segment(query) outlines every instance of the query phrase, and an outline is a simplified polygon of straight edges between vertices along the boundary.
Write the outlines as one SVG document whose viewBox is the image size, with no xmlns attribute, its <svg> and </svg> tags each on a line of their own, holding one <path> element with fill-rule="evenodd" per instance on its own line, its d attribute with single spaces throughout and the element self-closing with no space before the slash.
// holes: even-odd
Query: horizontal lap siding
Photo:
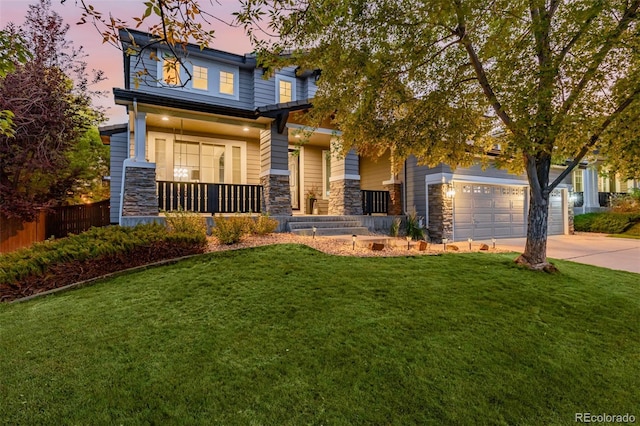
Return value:
<svg viewBox="0 0 640 426">
<path fill-rule="evenodd" d="M 254 109 L 261 106 L 270 105 L 275 103 L 275 80 L 272 78 L 268 80 L 263 79 L 263 74 L 261 69 L 256 69 L 254 72 L 253 85 L 254 83 Z"/>
<path fill-rule="evenodd" d="M 310 188 L 315 187 L 318 191 L 317 195 L 318 199 L 317 204 L 320 214 L 327 214 L 328 210 L 328 200 L 323 200 L 323 182 L 322 159 L 322 147 L 306 146 L 302 148 L 304 151 L 304 180 L 302 193 L 306 203 L 306 193 Z"/>
<path fill-rule="evenodd" d="M 111 204 L 110 215 L 110 219 L 111 223 L 119 223 L 120 200 L 120 196 L 122 180 L 123 161 L 127 158 L 128 146 L 128 133 L 120 133 L 111 136 L 110 143 L 110 149 L 111 153 L 110 158 L 110 174 L 111 178 L 110 185 Z"/>
<path fill-rule="evenodd" d="M 259 173 L 260 175 L 260 148 L 259 141 L 253 140 L 249 140 L 247 143 L 247 164 L 246 168 L 247 174 L 247 184 L 254 185 L 260 184 Z"/>
<path fill-rule="evenodd" d="M 391 168 L 389 152 L 387 150 L 383 155 L 376 159 L 372 159 L 364 157 L 360 157 L 360 165 L 361 189 L 366 190 L 385 190 L 383 182 L 391 179 Z"/>
</svg>

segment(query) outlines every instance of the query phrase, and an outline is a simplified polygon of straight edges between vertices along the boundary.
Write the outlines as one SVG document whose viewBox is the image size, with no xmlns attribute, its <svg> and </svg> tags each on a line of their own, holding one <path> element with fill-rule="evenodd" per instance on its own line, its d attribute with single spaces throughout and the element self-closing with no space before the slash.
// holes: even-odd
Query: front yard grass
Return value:
<svg viewBox="0 0 640 426">
<path fill-rule="evenodd" d="M 304 246 L 281 245 L 203 255 L 171 265 L 126 275 L 88 287 L 22 303 L 0 306 L 0 418 L 7 424 L 291 424 L 575 424 L 575 413 L 633 414 L 640 419 L 640 288 L 637 275 L 567 262 L 556 262 L 562 272 L 552 275 L 521 269 L 513 263 L 514 254 L 466 254 L 396 258 L 361 258 L 329 256 Z"/>
</svg>

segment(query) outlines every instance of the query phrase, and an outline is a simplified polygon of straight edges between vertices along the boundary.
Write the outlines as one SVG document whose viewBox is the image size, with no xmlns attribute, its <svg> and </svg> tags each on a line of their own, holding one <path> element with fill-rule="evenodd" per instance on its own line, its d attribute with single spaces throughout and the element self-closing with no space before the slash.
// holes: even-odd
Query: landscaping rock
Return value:
<svg viewBox="0 0 640 426">
<path fill-rule="evenodd" d="M 384 249 L 384 244 L 380 243 L 372 243 L 369 245 L 371 250 L 376 251 L 380 251 Z"/>
<path fill-rule="evenodd" d="M 419 251 L 423 251 L 427 250 L 428 246 L 428 243 L 425 241 L 419 241 L 418 244 L 418 249 Z"/>
<path fill-rule="evenodd" d="M 455 245 L 450 245 L 452 244 L 448 245 L 447 246 L 447 251 L 459 251 L 459 247 Z"/>
<path fill-rule="evenodd" d="M 482 244 L 481 243 L 479 251 L 480 250 L 484 251 L 488 251 L 489 250 L 489 246 L 486 244 Z"/>
</svg>

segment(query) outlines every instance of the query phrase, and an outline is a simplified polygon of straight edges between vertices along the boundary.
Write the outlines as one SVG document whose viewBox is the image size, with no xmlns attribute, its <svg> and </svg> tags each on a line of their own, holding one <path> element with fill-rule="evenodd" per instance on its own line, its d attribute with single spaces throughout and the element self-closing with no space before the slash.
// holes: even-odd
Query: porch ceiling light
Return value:
<svg viewBox="0 0 640 426">
<path fill-rule="evenodd" d="M 169 121 L 169 118 L 167 116 L 163 116 L 162 119 L 162 121 Z"/>
<path fill-rule="evenodd" d="M 245 126 L 244 125 L 243 130 L 244 132 L 248 132 L 249 131 L 249 127 Z"/>
</svg>

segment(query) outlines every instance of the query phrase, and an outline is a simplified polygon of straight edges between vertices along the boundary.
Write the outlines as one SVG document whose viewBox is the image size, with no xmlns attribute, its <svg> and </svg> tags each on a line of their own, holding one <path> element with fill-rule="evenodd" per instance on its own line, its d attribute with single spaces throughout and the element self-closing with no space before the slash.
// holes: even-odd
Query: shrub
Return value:
<svg viewBox="0 0 640 426">
<path fill-rule="evenodd" d="M 621 213 L 640 213 L 640 189 L 634 188 L 627 194 L 618 195 L 614 195 L 611 199 L 611 208 L 612 212 Z"/>
<path fill-rule="evenodd" d="M 220 243 L 230 245 L 239 242 L 243 236 L 252 232 L 254 221 L 248 216 L 242 216 L 238 215 L 232 217 L 216 216 L 214 220 L 215 224 L 214 228 L 212 230 L 212 235 L 218 239 Z"/>
<path fill-rule="evenodd" d="M 272 218 L 267 214 L 262 214 L 257 218 L 253 227 L 253 233 L 259 235 L 265 235 L 274 232 L 277 228 L 279 224 L 277 220 Z"/>
<path fill-rule="evenodd" d="M 640 214 L 619 213 L 611 212 L 605 212 L 601 213 L 590 213 L 576 216 L 574 222 L 574 227 L 576 231 L 587 232 L 594 232 L 612 234 L 619 234 L 624 232 L 638 222 L 640 222 Z"/>
<path fill-rule="evenodd" d="M 168 229 L 172 232 L 177 233 L 184 233 L 192 235 L 200 235 L 204 238 L 206 238 L 206 234 L 207 228 L 205 218 L 201 215 L 197 213 L 180 210 L 175 211 L 166 212 L 165 217 Z"/>
<path fill-rule="evenodd" d="M 390 236 L 394 237 L 398 237 L 401 223 L 401 219 L 396 217 L 393 220 L 389 230 Z"/>
<path fill-rule="evenodd" d="M 418 216 L 415 207 L 407 216 L 405 227 L 406 235 L 411 237 L 414 240 L 421 240 L 425 238 L 424 230 L 421 225 L 422 217 Z"/>
<path fill-rule="evenodd" d="M 0 300 L 23 296 L 67 284 L 103 275 L 107 273 L 165 259 L 203 252 L 206 245 L 206 236 L 182 232 L 168 232 L 165 226 L 158 224 L 150 224 L 131 227 L 112 226 L 92 229 L 81 234 L 35 244 L 31 247 L 0 255 Z M 12 296 L 7 296 L 8 291 Z"/>
</svg>

